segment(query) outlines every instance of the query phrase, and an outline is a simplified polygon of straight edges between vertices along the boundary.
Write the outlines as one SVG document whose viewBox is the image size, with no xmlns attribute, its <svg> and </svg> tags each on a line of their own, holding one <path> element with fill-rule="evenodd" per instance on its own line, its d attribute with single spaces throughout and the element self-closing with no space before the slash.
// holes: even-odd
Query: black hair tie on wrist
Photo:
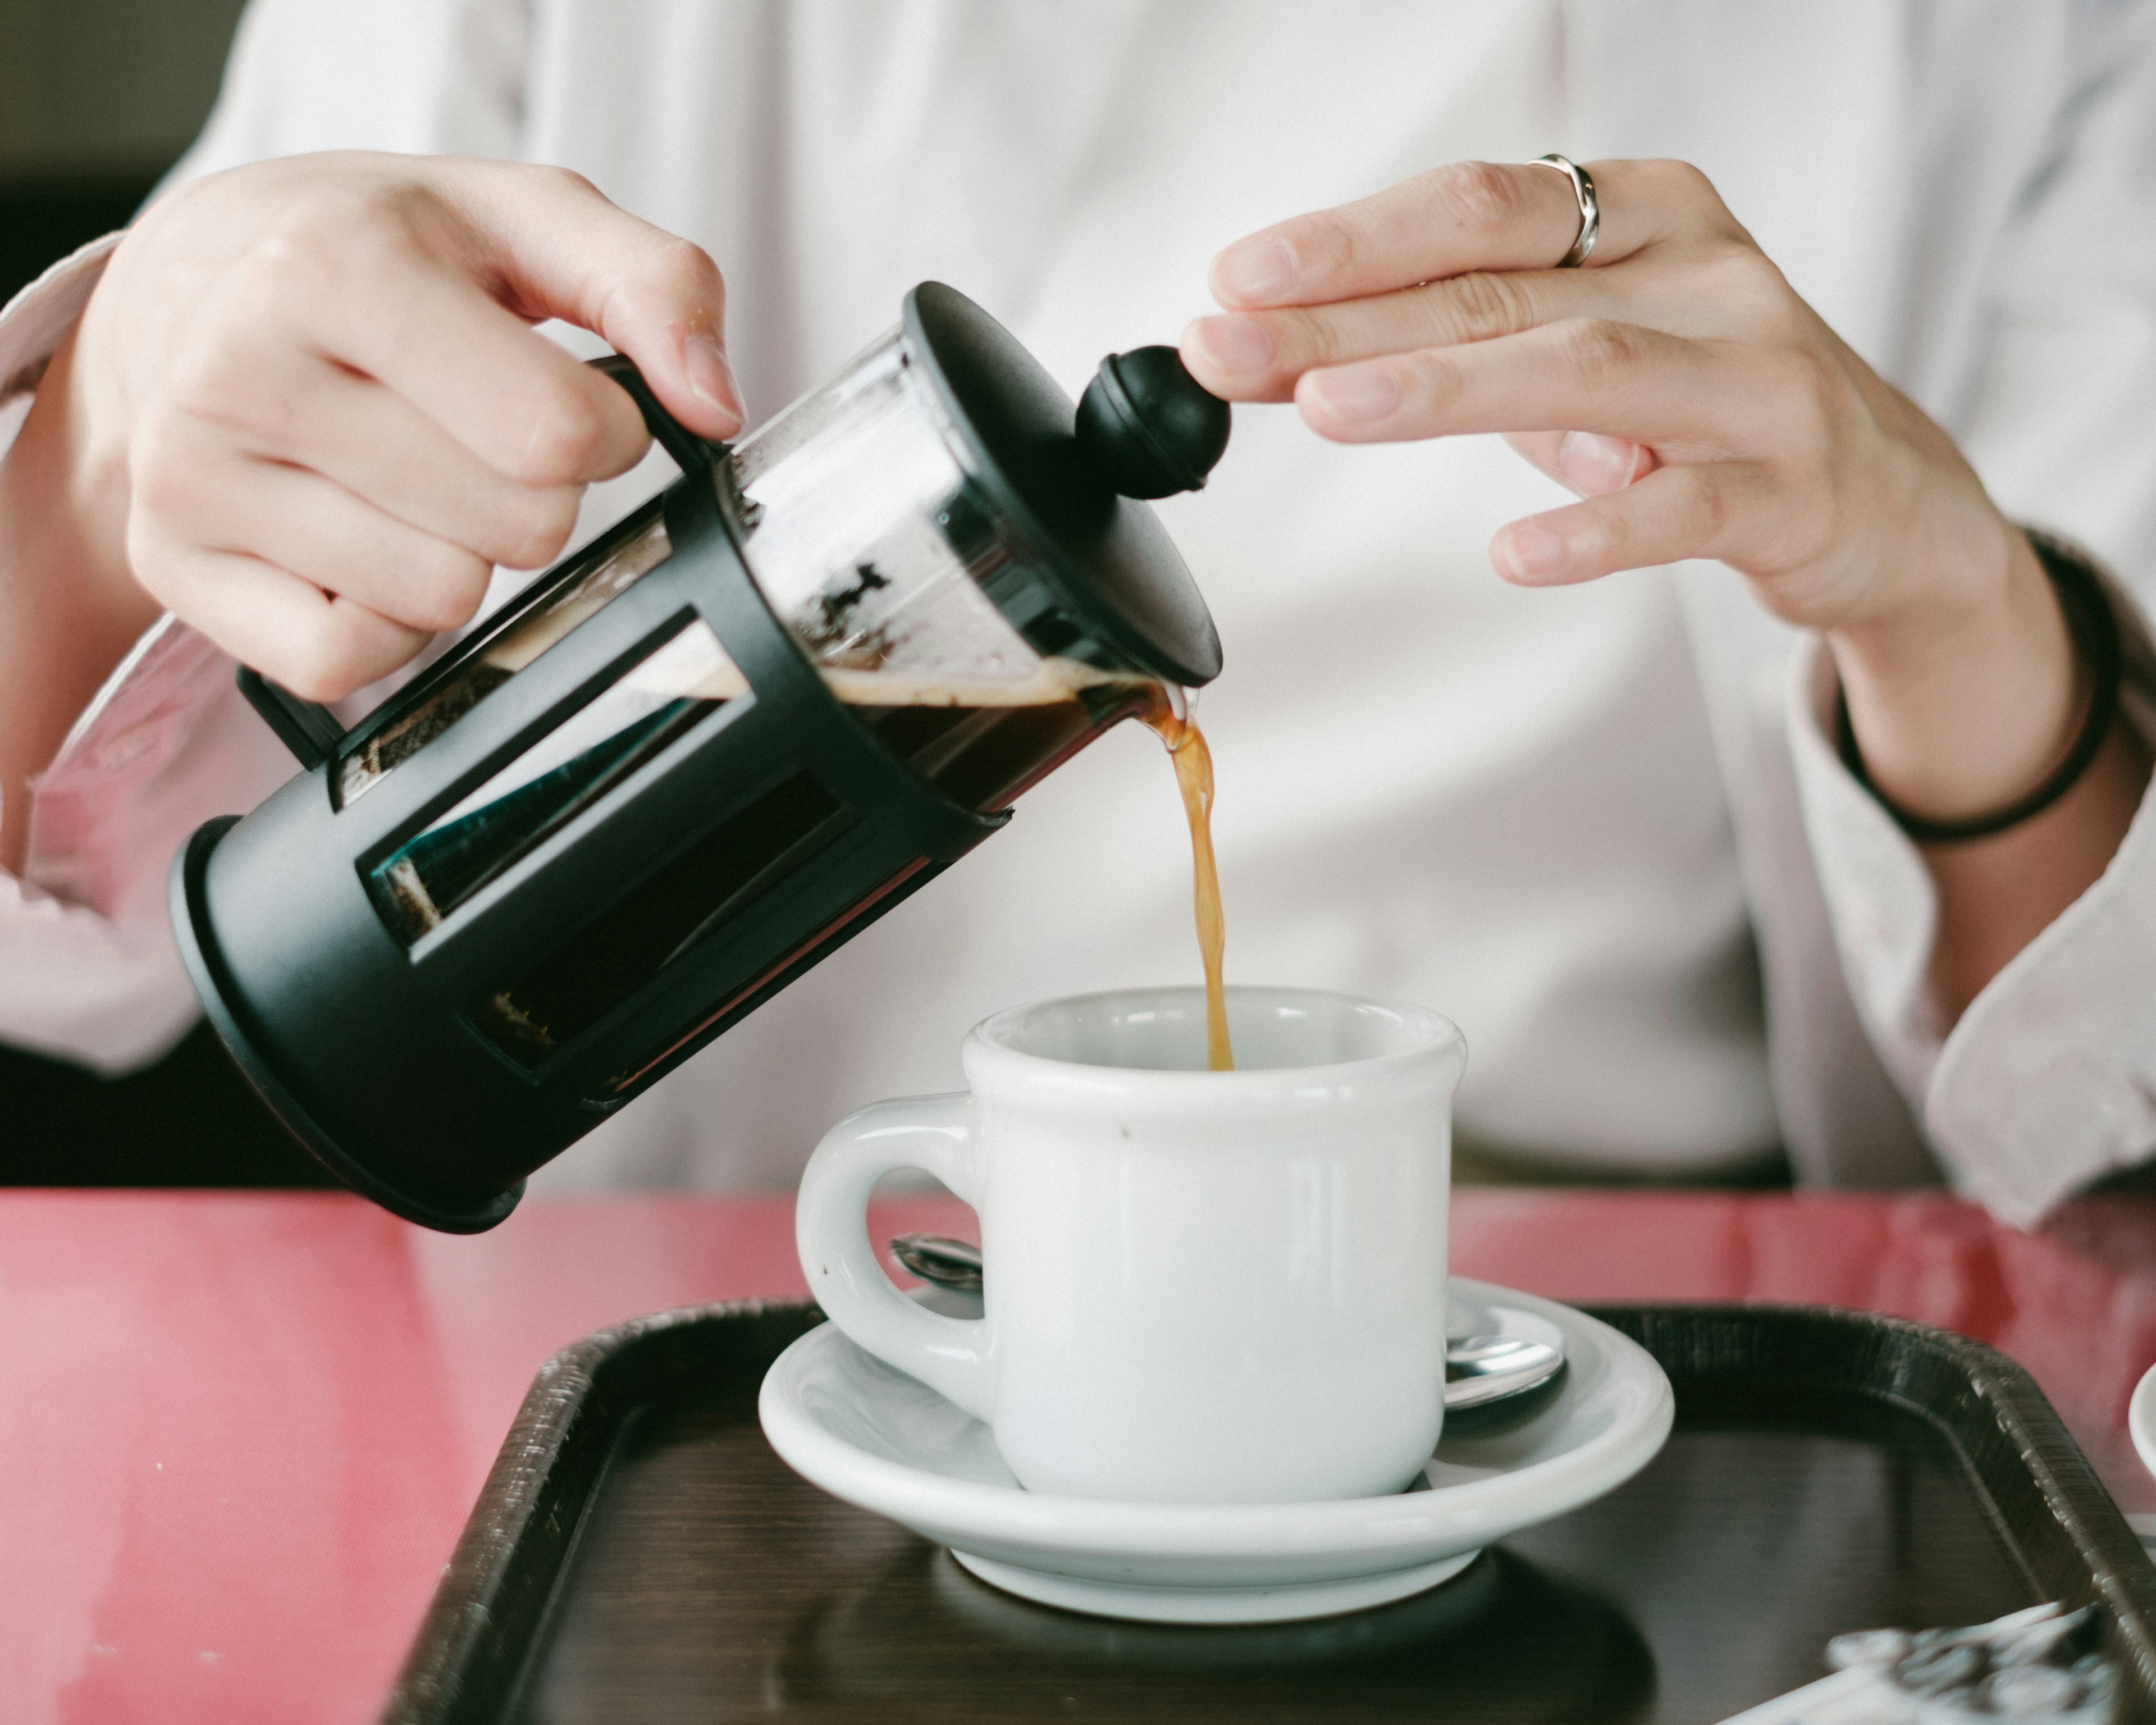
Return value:
<svg viewBox="0 0 2156 1725">
<path fill-rule="evenodd" d="M 2082 777 L 2102 746 L 2117 711 L 2122 672 L 2122 645 L 2118 621 L 2102 582 L 2091 564 L 2077 552 L 2048 536 L 2032 531 L 2027 536 L 2055 588 L 2077 658 L 2091 674 L 2092 689 L 2082 726 L 2071 747 L 2056 768 L 2031 792 L 2002 809 L 1963 819 L 1933 819 L 1904 810 L 1880 792 L 1869 776 L 1856 738 L 1844 692 L 1837 692 L 1836 729 L 1839 754 L 1844 764 L 1912 841 L 1922 845 L 1953 844 L 1992 836 L 2026 821 L 2057 802 Z"/>
</svg>

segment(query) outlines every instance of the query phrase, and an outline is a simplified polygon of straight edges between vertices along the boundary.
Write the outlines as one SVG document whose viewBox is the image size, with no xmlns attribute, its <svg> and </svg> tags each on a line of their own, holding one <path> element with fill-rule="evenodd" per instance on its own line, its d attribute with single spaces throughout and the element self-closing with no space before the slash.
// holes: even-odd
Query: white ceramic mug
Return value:
<svg viewBox="0 0 2156 1725">
<path fill-rule="evenodd" d="M 1084 1497 L 1173 1502 L 1281 1502 L 1379 1495 L 1400 1490 L 1430 1457 L 1443 1418 L 1450 1101 L 1466 1057 L 1459 1030 L 1435 1012 L 1310 990 L 1238 988 L 1229 993 L 1238 1070 L 1207 1072 L 1203 991 L 1178 988 L 1109 993 L 1010 1010 L 977 1025 L 963 1048 L 970 1092 L 878 1103 L 834 1127 L 812 1157 L 798 1194 L 798 1244 L 810 1288 L 832 1320 L 855 1342 L 989 1425 L 1009 1469 L 1029 1491 Z M 930 1313 L 886 1276 L 866 1232 L 865 1206 L 880 1177 L 905 1168 L 928 1171 L 979 1213 L 985 1269 L 985 1317 L 971 1321 Z"/>
</svg>

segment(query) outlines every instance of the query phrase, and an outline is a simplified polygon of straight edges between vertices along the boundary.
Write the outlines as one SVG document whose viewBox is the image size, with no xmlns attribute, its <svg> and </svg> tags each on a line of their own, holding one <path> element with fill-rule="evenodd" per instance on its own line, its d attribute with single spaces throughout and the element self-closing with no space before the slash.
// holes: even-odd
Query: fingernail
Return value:
<svg viewBox="0 0 2156 1725">
<path fill-rule="evenodd" d="M 1235 243 L 1219 254 L 1213 268 L 1214 286 L 1224 297 L 1240 301 L 1266 303 L 1286 293 L 1298 274 L 1298 260 L 1290 244 L 1277 237 L 1259 237 Z"/>
<path fill-rule="evenodd" d="M 1224 373 L 1257 374 L 1270 369 L 1276 352 L 1271 335 L 1261 319 L 1233 315 L 1198 319 L 1188 333 L 1202 355 Z"/>
<path fill-rule="evenodd" d="M 683 342 L 685 367 L 691 388 L 697 396 L 732 422 L 732 429 L 737 430 L 745 419 L 745 410 L 739 388 L 724 351 L 718 342 L 706 334 L 689 334 Z"/>
<path fill-rule="evenodd" d="M 1567 434 L 1560 444 L 1557 462 L 1559 475 L 1568 486 L 1584 495 L 1600 495 L 1622 488 L 1630 482 L 1639 459 L 1640 446 L 1630 439 L 1574 431 Z"/>
<path fill-rule="evenodd" d="M 1567 549 L 1564 541 L 1553 531 L 1532 521 L 1514 523 L 1500 535 L 1500 551 L 1512 578 L 1530 581 L 1558 572 L 1566 561 Z"/>
<path fill-rule="evenodd" d="M 1378 364 L 1346 366 L 1308 374 L 1308 389 L 1316 403 L 1327 417 L 1345 423 L 1367 423 L 1387 418 L 1398 408 L 1400 400 L 1400 387 L 1389 366 Z"/>
</svg>

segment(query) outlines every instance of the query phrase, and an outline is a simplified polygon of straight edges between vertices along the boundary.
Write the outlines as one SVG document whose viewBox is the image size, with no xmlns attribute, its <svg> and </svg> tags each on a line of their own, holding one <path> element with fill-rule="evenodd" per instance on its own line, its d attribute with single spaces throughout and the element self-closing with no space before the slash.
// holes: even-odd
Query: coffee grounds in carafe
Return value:
<svg viewBox="0 0 2156 1725">
<path fill-rule="evenodd" d="M 1102 672 L 1068 659 L 1041 660 L 1031 676 L 1019 680 L 826 667 L 821 674 L 835 696 L 888 752 L 905 762 L 942 796 L 982 814 L 1000 810 L 1115 722 L 1142 710 L 1157 686 L 1147 680 Z"/>
<path fill-rule="evenodd" d="M 1168 746 L 1190 825 L 1199 941 L 1207 986 L 1209 1068 L 1232 1070 L 1223 980 L 1224 921 L 1209 825 L 1214 773 L 1206 742 L 1164 686 L 1144 676 L 1106 672 L 1068 659 L 1046 658 L 1022 680 L 821 667 L 827 686 L 882 746 L 943 796 L 985 814 L 999 809 L 1124 716 L 1141 717 Z M 816 786 L 803 782 L 801 798 L 762 799 L 649 879 L 481 1007 L 474 1025 L 500 1049 L 527 1064 L 542 1060 L 627 999 L 726 919 L 747 911 L 762 889 L 839 832 L 850 817 Z M 491 783 L 459 807 L 405 849 L 432 854 L 471 829 L 511 861 L 529 845 L 503 846 L 507 838 L 530 839 L 523 804 L 536 796 L 557 800 L 576 773 L 565 768 L 501 790 Z M 654 718 L 694 708 L 665 727 L 660 742 L 747 688 L 713 638 L 695 665 L 693 686 L 665 680 L 663 651 L 624 678 L 634 694 L 680 696 Z M 608 723 L 603 751 L 611 762 L 624 741 Z M 694 625 L 673 644 L 693 645 L 709 632 Z M 623 759 L 624 770 L 651 752 L 646 748 Z M 428 927 L 448 909 L 429 903 Z M 584 711 L 604 718 L 603 699 Z M 402 851 L 385 869 L 413 861 Z"/>
<path fill-rule="evenodd" d="M 736 814 L 675 862 L 661 869 L 483 1005 L 475 1022 L 495 1045 L 527 1064 L 542 1060 L 613 1010 L 730 918 L 747 912 L 761 894 L 842 832 L 851 816 L 819 787 L 797 774 L 798 783 Z M 1024 678 L 985 678 L 851 668 L 820 670 L 827 687 L 882 746 L 942 796 L 986 814 L 999 809 L 1109 726 L 1160 697 L 1152 680 L 1050 657 Z M 693 687 L 664 683 L 640 693 L 691 695 L 719 706 L 747 689 L 712 638 L 728 681 L 702 667 Z M 481 795 L 485 809 L 452 826 L 483 826 L 497 839 L 521 806 Z M 555 773 L 533 788 L 552 796 L 566 774 Z M 654 675 L 642 667 L 628 680 L 653 685 Z"/>
<path fill-rule="evenodd" d="M 1163 690 L 1158 689 L 1142 716 L 1168 747 L 1188 824 L 1192 846 L 1195 920 L 1206 988 L 1209 1070 L 1233 1070 L 1235 1065 L 1225 1005 L 1224 968 L 1224 920 L 1210 824 L 1214 789 L 1213 764 L 1208 743 L 1186 708 L 1179 712 Z"/>
</svg>

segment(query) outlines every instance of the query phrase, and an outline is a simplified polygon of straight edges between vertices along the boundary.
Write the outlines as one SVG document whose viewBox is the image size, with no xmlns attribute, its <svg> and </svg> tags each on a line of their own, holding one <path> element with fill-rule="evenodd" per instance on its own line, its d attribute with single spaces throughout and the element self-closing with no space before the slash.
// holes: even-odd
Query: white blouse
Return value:
<svg viewBox="0 0 2156 1725">
<path fill-rule="evenodd" d="M 629 208 L 706 245 L 728 275 L 730 342 L 755 418 L 775 410 L 890 324 L 914 280 L 948 280 L 1003 319 L 1075 393 L 1103 352 L 1173 336 L 1205 304 L 1205 260 L 1239 233 L 1463 156 L 1680 154 L 1702 164 L 1768 251 L 1835 326 L 1955 430 L 2009 508 L 2087 542 L 2144 593 L 2156 583 L 2156 226 L 2125 164 L 2146 159 L 2151 57 L 2087 38 L 2067 6 L 1876 3 L 1717 10 L 1538 0 L 1254 6 L 1243 0 L 783 0 L 256 3 L 216 116 L 182 173 L 325 146 L 479 152 L 572 165 Z M 1361 449 L 1325 444 L 1284 408 L 1244 408 L 1213 484 L 1162 509 L 1217 615 L 1229 667 L 1199 707 L 1217 757 L 1230 979 L 1312 984 L 1425 1001 L 1459 1020 L 1473 1050 L 1458 1117 L 1471 1139 L 1543 1159 L 1661 1173 L 1723 1170 L 1785 1143 L 1807 1178 L 1881 1183 L 1947 1172 L 2007 1216 L 2025 1220 L 2089 1178 L 2155 1153 L 2156 867 L 2139 821 L 2109 875 L 1999 977 L 1943 1044 L 1922 994 L 1933 904 L 1922 861 L 1834 759 L 1818 725 L 1831 669 L 1717 567 L 1687 565 L 1543 593 L 1510 588 L 1487 567 L 1489 534 L 1558 495 L 1493 439 Z M 824 1125 L 874 1097 L 956 1086 L 957 1040 L 973 1019 L 1027 998 L 1196 976 L 1185 838 L 1158 744 L 1124 726 L 1027 797 L 1011 827 L 542 1173 L 541 1183 L 768 1183 L 790 1178 Z M 183 627 L 164 626 L 105 691 L 39 787 L 26 880 L 0 880 L 0 1037 L 115 1070 L 155 1056 L 193 1017 L 162 915 L 164 864 L 193 823 L 255 802 L 290 766 L 229 691 L 229 665 Z M 33 367 L 88 295 L 103 254 L 95 247 L 0 315 L 0 378 Z"/>
</svg>

